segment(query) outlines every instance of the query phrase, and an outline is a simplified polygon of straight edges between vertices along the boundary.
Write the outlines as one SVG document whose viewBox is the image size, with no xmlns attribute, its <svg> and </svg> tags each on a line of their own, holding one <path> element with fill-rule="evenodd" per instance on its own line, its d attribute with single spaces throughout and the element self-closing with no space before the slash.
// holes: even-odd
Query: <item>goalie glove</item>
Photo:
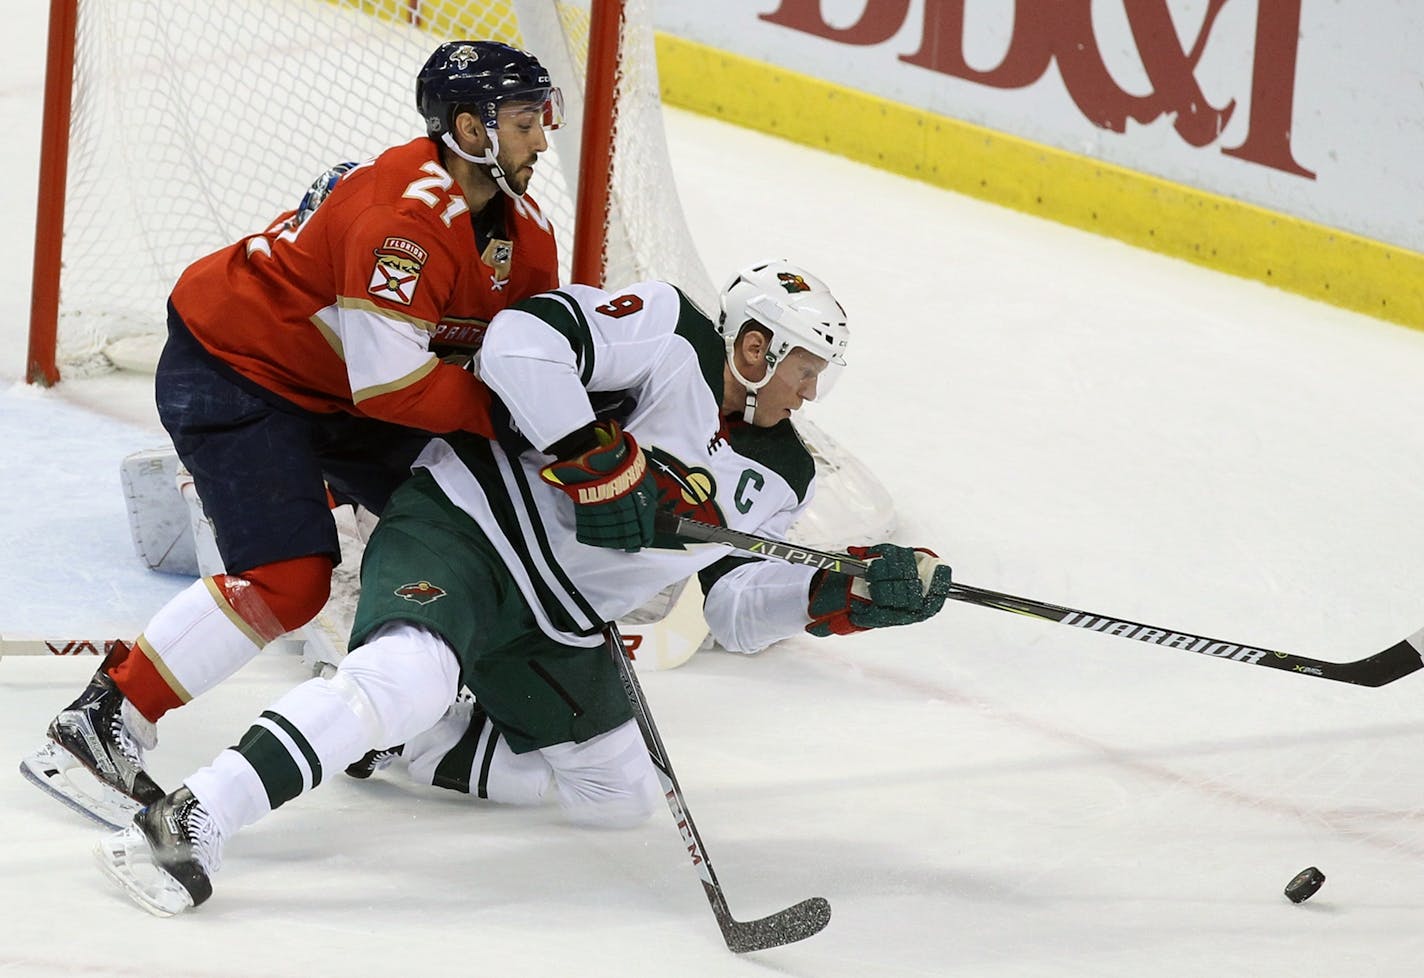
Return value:
<svg viewBox="0 0 1424 978">
<path fill-rule="evenodd" d="M 580 449 L 592 439 L 595 444 L 575 456 L 551 463 L 540 471 L 540 478 L 565 492 L 575 503 L 576 539 L 587 545 L 635 552 L 652 542 L 657 494 L 656 483 L 645 456 L 632 437 L 615 420 L 595 423 L 559 443 L 555 449 L 571 441 Z"/>
<path fill-rule="evenodd" d="M 874 628 L 917 623 L 931 618 L 942 609 L 951 585 L 951 568 L 940 562 L 933 552 L 920 548 L 913 549 L 882 543 L 868 548 L 850 547 L 849 554 L 870 561 L 865 577 L 854 577 L 837 572 L 822 570 L 812 579 L 807 610 L 812 619 L 805 631 L 820 637 L 858 632 Z"/>
</svg>

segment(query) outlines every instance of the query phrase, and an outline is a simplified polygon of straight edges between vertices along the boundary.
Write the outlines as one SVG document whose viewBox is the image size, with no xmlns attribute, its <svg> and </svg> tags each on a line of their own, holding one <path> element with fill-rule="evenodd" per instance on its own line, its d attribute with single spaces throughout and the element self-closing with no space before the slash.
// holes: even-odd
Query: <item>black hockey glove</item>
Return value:
<svg viewBox="0 0 1424 978">
<path fill-rule="evenodd" d="M 882 543 L 869 548 L 851 547 L 848 551 L 852 556 L 870 561 L 866 576 L 858 577 L 822 570 L 812 579 L 807 610 L 812 620 L 806 627 L 807 632 L 820 637 L 925 621 L 941 611 L 951 584 L 951 567 L 941 563 L 933 552 L 920 548 L 913 549 Z"/>
</svg>

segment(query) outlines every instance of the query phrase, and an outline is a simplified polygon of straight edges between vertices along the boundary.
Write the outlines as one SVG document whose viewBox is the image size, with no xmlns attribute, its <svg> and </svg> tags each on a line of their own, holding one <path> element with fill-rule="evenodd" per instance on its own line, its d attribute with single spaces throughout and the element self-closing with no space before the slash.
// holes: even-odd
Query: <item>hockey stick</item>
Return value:
<svg viewBox="0 0 1424 978">
<path fill-rule="evenodd" d="M 829 922 L 831 911 L 828 901 L 820 897 L 809 898 L 793 906 L 759 919 L 743 922 L 733 918 L 704 846 L 685 803 L 681 790 L 650 712 L 634 670 L 625 653 L 624 644 L 615 624 L 607 627 L 607 648 L 614 661 L 651 758 L 656 769 L 668 804 L 694 867 L 698 873 L 727 947 L 736 953 L 768 949 L 808 938 L 822 930 Z"/>
<path fill-rule="evenodd" d="M 127 640 L 117 639 L 97 639 L 21 638 L 0 636 L 0 658 L 8 656 L 68 656 L 107 655 L 115 644 Z M 301 653 L 303 639 L 290 636 L 282 636 L 264 647 L 269 650 L 280 650 Z"/>
<path fill-rule="evenodd" d="M 951 599 L 1165 647 L 1367 687 L 1380 687 L 1424 668 L 1424 629 L 1369 657 L 1347 662 L 1332 662 L 1235 643 L 1083 611 L 1026 598 L 955 583 L 947 596 Z M 656 521 L 657 532 L 678 536 L 688 540 L 729 545 L 741 551 L 856 576 L 865 575 L 869 563 L 847 555 L 819 551 L 659 512 Z"/>
<path fill-rule="evenodd" d="M 122 640 L 18 638 L 6 638 L 0 635 L 0 656 L 25 655 L 43 655 L 66 656 L 89 655 L 107 655 L 115 643 Z"/>
</svg>

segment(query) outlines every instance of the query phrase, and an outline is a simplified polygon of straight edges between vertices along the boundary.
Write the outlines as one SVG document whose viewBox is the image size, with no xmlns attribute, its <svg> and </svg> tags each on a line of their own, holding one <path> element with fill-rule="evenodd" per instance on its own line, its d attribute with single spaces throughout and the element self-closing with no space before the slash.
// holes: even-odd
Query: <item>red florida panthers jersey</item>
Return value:
<svg viewBox="0 0 1424 978">
<path fill-rule="evenodd" d="M 310 411 L 325 413 L 344 411 L 435 432 L 467 430 L 489 435 L 488 390 L 464 367 L 441 361 L 432 348 L 476 350 L 490 317 L 515 301 L 557 286 L 557 252 L 551 228 L 532 200 L 497 196 L 490 206 L 504 209 L 483 251 L 478 244 L 469 206 L 451 175 L 443 168 L 435 142 L 423 136 L 347 171 L 315 210 L 299 219 L 296 211 L 281 215 L 271 227 L 195 262 L 181 276 L 171 297 L 175 308 L 203 346 L 242 375 Z"/>
</svg>

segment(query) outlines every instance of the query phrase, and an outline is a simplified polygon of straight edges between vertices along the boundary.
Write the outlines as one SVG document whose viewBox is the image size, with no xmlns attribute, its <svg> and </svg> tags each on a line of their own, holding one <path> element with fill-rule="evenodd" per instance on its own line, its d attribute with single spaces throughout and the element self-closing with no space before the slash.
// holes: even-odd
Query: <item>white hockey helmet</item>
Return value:
<svg viewBox="0 0 1424 978">
<path fill-rule="evenodd" d="M 725 341 L 732 373 L 748 392 L 747 421 L 753 418 L 756 392 L 770 380 L 778 364 L 795 348 L 801 348 L 830 363 L 818 386 L 823 397 L 844 364 L 849 335 L 845 310 L 820 279 L 786 260 L 756 262 L 732 276 L 721 291 L 718 328 Z M 757 382 L 748 381 L 737 369 L 733 355 L 735 342 L 749 321 L 771 333 L 766 356 L 767 374 Z"/>
</svg>

